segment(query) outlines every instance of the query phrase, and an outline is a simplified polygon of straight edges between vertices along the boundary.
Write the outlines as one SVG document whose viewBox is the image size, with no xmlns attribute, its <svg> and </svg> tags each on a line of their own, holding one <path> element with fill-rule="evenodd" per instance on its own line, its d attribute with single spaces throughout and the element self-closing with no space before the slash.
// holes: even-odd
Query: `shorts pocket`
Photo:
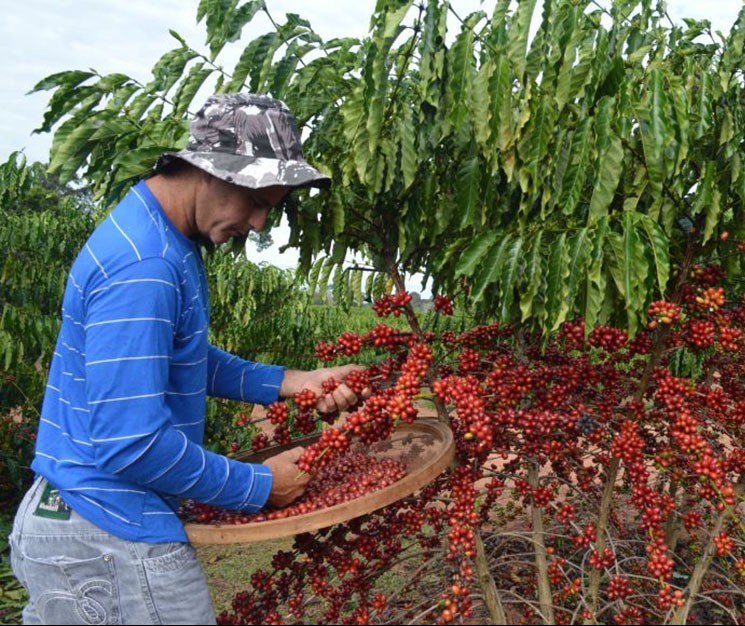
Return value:
<svg viewBox="0 0 745 626">
<path fill-rule="evenodd" d="M 144 569 L 151 598 L 160 624 L 215 624 L 214 612 L 205 577 L 193 547 L 188 544 L 173 544 L 173 550 L 155 557 L 141 559 Z"/>
<path fill-rule="evenodd" d="M 25 555 L 20 556 L 25 582 L 37 613 L 44 624 L 64 624 L 85 625 L 120 624 L 119 593 L 112 557 L 108 553 L 94 558 L 78 560 L 67 557 L 31 558 Z"/>
</svg>

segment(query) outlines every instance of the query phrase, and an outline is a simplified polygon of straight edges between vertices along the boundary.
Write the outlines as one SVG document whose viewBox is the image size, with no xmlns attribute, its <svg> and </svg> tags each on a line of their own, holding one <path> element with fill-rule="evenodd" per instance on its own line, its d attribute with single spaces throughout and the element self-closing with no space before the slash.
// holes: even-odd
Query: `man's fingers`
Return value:
<svg viewBox="0 0 745 626">
<path fill-rule="evenodd" d="M 358 396 L 345 384 L 341 384 L 331 393 L 326 395 L 319 399 L 317 406 L 321 412 L 326 412 L 343 411 L 356 404 L 359 400 Z"/>
</svg>

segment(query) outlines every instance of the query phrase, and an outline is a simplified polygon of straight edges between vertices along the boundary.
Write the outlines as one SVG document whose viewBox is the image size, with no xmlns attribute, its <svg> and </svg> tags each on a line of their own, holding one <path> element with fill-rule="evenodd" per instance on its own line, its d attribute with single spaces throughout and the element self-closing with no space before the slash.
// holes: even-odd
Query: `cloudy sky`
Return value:
<svg viewBox="0 0 745 626">
<path fill-rule="evenodd" d="M 194 47 L 201 46 L 204 39 L 203 28 L 194 20 L 199 0 L 24 0 L 7 4 L 0 22 L 0 57 L 4 61 L 0 70 L 0 100 L 3 114 L 0 118 L 0 163 L 14 150 L 23 149 L 29 160 L 46 160 L 51 139 L 49 135 L 32 135 L 32 130 L 40 125 L 50 92 L 26 95 L 37 81 L 52 73 L 65 70 L 94 68 L 101 73 L 122 72 L 144 81 L 148 81 L 150 68 L 161 54 L 177 45 L 167 31 L 175 29 Z M 363 36 L 367 31 L 369 18 L 376 0 L 339 1 L 332 0 L 265 0 L 271 13 L 277 17 L 289 12 L 300 14 L 309 20 L 315 30 L 325 38 L 336 36 Z M 714 28 L 728 32 L 744 0 L 667 0 L 668 11 L 675 21 L 684 16 L 710 19 Z M 452 0 L 452 5 L 462 16 L 482 6 L 488 13 L 494 5 L 494 0 Z M 268 22 L 263 17 L 250 26 L 253 36 L 268 29 Z"/>
<path fill-rule="evenodd" d="M 175 29 L 195 47 L 202 44 L 204 38 L 202 26 L 195 23 L 197 0 L 24 0 L 8 4 L 0 21 L 0 57 L 4 60 L 0 76 L 0 100 L 3 104 L 3 114 L 0 118 L 0 160 L 4 160 L 11 151 L 23 148 L 30 160 L 46 160 L 50 137 L 46 135 L 30 135 L 42 119 L 49 92 L 26 95 L 35 83 L 44 76 L 61 70 L 94 68 L 102 73 L 122 72 L 146 81 L 150 67 L 161 54 L 177 45 L 168 33 L 169 28 Z M 335 0 L 266 0 L 272 14 L 279 16 L 290 11 L 305 16 L 322 36 L 363 36 L 367 31 L 368 21 L 375 4 L 374 0 L 341 1 Z M 710 19 L 716 29 L 728 30 L 742 4 L 742 0 L 668 0 L 668 9 L 675 20 L 685 16 Z M 479 7 L 479 0 L 453 0 L 452 4 L 462 16 Z M 482 3 L 488 12 L 493 4 L 493 0 Z M 262 29 L 267 28 L 267 21 L 256 19 Z"/>
</svg>

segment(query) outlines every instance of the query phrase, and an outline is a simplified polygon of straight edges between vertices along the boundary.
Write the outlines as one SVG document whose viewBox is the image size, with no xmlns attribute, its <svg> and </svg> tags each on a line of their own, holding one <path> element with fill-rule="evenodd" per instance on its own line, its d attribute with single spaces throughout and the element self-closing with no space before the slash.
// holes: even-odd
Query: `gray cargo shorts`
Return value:
<svg viewBox="0 0 745 626">
<path fill-rule="evenodd" d="M 215 624 L 215 617 L 204 574 L 192 547 L 185 543 L 169 543 L 151 544 L 124 540 L 107 533 L 72 511 L 68 519 L 51 519 L 34 514 L 47 481 L 39 477 L 25 496 L 17 512 L 10 540 L 12 569 L 29 594 L 30 600 L 23 613 L 23 624 Z"/>
</svg>

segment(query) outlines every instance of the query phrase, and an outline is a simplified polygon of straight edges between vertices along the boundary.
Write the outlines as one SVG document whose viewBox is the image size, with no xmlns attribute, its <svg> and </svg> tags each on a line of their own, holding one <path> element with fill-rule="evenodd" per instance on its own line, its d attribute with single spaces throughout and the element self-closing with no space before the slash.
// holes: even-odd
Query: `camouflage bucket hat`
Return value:
<svg viewBox="0 0 745 626">
<path fill-rule="evenodd" d="M 328 189 L 332 180 L 303 160 L 300 137 L 294 117 L 282 101 L 265 96 L 250 94 L 219 94 L 210 97 L 190 125 L 190 136 L 186 149 L 162 155 L 155 166 L 156 171 L 174 158 L 182 159 L 218 178 L 237 185 L 257 189 L 275 185 L 298 187 L 310 186 Z"/>
</svg>

